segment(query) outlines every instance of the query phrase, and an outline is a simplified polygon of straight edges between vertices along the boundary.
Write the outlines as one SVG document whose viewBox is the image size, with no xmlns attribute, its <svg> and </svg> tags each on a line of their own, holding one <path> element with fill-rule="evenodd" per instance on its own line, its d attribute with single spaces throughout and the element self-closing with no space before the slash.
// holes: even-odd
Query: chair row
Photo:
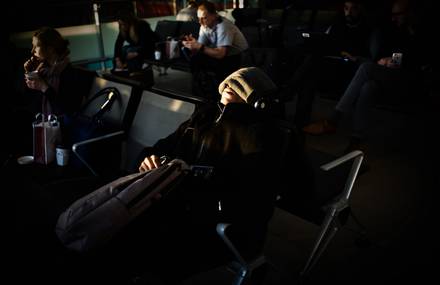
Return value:
<svg viewBox="0 0 440 285">
<path fill-rule="evenodd" d="M 112 80 L 108 77 L 107 79 L 96 76 L 90 90 L 90 96 L 105 88 L 112 87 L 116 88 L 120 92 L 120 97 L 113 105 L 109 112 L 106 113 L 102 119 L 110 125 L 115 126 L 114 131 L 105 135 L 78 142 L 73 145 L 72 149 L 75 154 L 94 175 L 105 176 L 109 174 L 107 169 L 100 169 L 98 164 L 94 165 L 94 161 L 87 161 L 87 157 L 83 157 L 84 149 L 93 147 L 93 151 L 101 152 L 103 146 L 115 140 L 121 143 L 121 149 L 111 154 L 117 157 L 120 153 L 120 167 L 119 172 L 132 172 L 137 170 L 137 165 L 134 165 L 137 157 L 143 148 L 147 146 L 152 146 L 157 140 L 166 136 L 175 130 L 181 123 L 189 118 L 195 109 L 197 104 L 204 103 L 203 99 L 181 95 L 171 94 L 163 92 L 154 91 L 150 88 L 143 89 L 141 86 Z M 85 109 L 85 114 L 93 114 L 103 103 L 107 99 L 103 97 L 96 100 Z M 96 157 L 106 158 L 109 154 L 99 153 Z"/>
</svg>

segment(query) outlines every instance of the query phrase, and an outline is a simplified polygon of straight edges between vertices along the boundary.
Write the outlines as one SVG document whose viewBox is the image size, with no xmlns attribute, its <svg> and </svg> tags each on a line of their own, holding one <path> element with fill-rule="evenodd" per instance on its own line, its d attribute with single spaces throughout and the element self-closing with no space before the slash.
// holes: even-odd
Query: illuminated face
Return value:
<svg viewBox="0 0 440 285">
<path fill-rule="evenodd" d="M 217 18 L 216 14 L 209 14 L 206 10 L 198 9 L 197 14 L 199 21 L 200 25 L 208 28 L 213 28 L 216 22 L 216 18 Z"/>
<path fill-rule="evenodd" d="M 360 16 L 361 8 L 359 4 L 348 1 L 347 0 L 344 4 L 344 14 L 348 22 L 355 22 Z"/>
<path fill-rule="evenodd" d="M 229 103 L 245 103 L 245 102 L 233 89 L 228 86 L 226 86 L 221 94 L 220 104 L 221 102 L 223 105 L 227 105 Z"/>
<path fill-rule="evenodd" d="M 36 57 L 40 59 L 45 59 L 45 56 L 43 50 L 37 37 L 33 37 L 32 40 L 32 54 Z"/>
</svg>

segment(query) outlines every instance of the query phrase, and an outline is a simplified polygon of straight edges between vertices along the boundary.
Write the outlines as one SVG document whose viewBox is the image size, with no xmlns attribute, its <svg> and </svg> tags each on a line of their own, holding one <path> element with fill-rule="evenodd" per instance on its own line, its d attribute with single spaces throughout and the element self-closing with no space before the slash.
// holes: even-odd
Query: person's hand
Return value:
<svg viewBox="0 0 440 285">
<path fill-rule="evenodd" d="M 391 57 L 384 57 L 386 58 L 381 58 L 378 62 L 378 64 L 389 68 L 397 68 L 400 66 L 396 64 L 395 64 L 392 59 Z"/>
<path fill-rule="evenodd" d="M 41 67 L 43 63 L 43 62 L 40 61 L 36 56 L 32 56 L 31 58 L 24 63 L 24 68 L 25 72 L 30 72 L 35 70 L 39 70 Z"/>
<path fill-rule="evenodd" d="M 341 54 L 341 56 L 353 62 L 356 62 L 357 61 L 357 57 L 356 57 L 345 51 L 342 51 Z"/>
<path fill-rule="evenodd" d="M 117 69 L 124 69 L 124 67 L 125 67 L 120 58 L 115 58 L 115 64 Z"/>
<path fill-rule="evenodd" d="M 191 35 L 193 34 L 188 34 L 190 35 L 185 35 L 182 37 L 182 41 L 188 41 L 195 40 L 195 38 Z"/>
<path fill-rule="evenodd" d="M 193 51 L 195 50 L 199 50 L 200 49 L 202 45 L 199 43 L 197 41 L 192 35 L 189 35 L 187 38 L 187 40 L 182 41 L 183 46 Z"/>
<path fill-rule="evenodd" d="M 152 156 L 149 156 L 144 159 L 139 167 L 139 171 L 142 172 L 148 171 L 159 167 L 161 164 L 160 157 L 159 157 L 155 155 L 150 155 Z"/>
<path fill-rule="evenodd" d="M 48 88 L 49 87 L 45 80 L 38 76 L 38 77 L 30 79 L 29 78 L 25 78 L 25 82 L 28 88 L 36 90 L 38 90 L 44 93 Z"/>
</svg>

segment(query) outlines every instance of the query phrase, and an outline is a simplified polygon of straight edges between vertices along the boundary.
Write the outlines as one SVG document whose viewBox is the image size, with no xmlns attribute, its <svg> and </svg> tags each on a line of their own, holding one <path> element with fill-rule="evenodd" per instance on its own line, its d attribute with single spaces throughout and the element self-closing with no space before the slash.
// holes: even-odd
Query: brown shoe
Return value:
<svg viewBox="0 0 440 285">
<path fill-rule="evenodd" d="M 336 132 L 336 127 L 327 120 L 321 120 L 314 123 L 312 123 L 306 126 L 302 129 L 304 133 L 310 134 L 313 135 L 319 135 L 332 133 Z"/>
</svg>

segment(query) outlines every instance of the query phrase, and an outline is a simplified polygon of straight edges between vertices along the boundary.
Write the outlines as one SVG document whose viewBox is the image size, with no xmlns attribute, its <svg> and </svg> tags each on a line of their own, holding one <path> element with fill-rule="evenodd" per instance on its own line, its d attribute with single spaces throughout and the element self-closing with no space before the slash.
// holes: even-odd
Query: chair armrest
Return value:
<svg viewBox="0 0 440 285">
<path fill-rule="evenodd" d="M 216 228 L 217 232 L 224 242 L 234 255 L 237 260 L 243 268 L 247 268 L 247 263 L 227 236 L 226 233 L 226 229 L 231 225 L 227 223 L 218 223 Z"/>
<path fill-rule="evenodd" d="M 350 196 L 355 180 L 357 177 L 364 156 L 363 151 L 355 150 L 330 162 L 325 164 L 320 167 L 323 171 L 328 171 L 350 160 L 354 160 L 346 181 L 346 183 L 344 187 L 344 191 L 342 193 L 342 200 L 348 200 Z"/>
<path fill-rule="evenodd" d="M 362 160 L 364 155 L 362 151 L 356 150 L 339 157 L 336 159 L 321 166 L 319 167 L 323 170 L 326 171 L 328 171 L 334 168 L 339 165 L 344 163 L 349 160 L 353 159 L 356 157 L 361 157 L 361 162 Z"/>
<path fill-rule="evenodd" d="M 86 140 L 78 142 L 72 145 L 72 151 L 78 158 L 91 172 L 94 176 L 98 176 L 97 172 L 94 170 L 86 160 L 86 159 L 79 154 L 78 150 L 83 147 L 88 145 L 91 144 L 103 141 L 114 138 L 115 137 L 122 136 L 126 135 L 124 131 L 119 131 L 111 133 L 105 135 Z"/>
</svg>

